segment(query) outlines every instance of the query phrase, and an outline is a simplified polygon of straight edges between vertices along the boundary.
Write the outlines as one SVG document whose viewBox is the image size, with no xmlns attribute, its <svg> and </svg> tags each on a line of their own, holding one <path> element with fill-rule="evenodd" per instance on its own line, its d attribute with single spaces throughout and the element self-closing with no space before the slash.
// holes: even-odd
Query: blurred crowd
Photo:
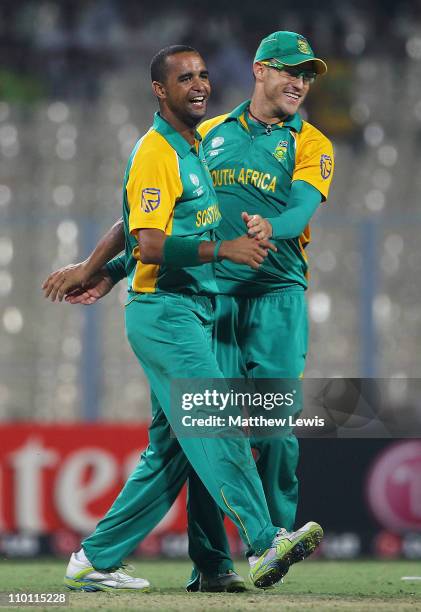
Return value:
<svg viewBox="0 0 421 612">
<path fill-rule="evenodd" d="M 250 60 L 259 40 L 270 31 L 281 29 L 299 31 L 313 41 L 320 55 L 335 60 L 353 60 L 358 57 L 387 56 L 395 61 L 404 58 L 421 60 L 421 2 L 417 0 L 375 0 L 368 2 L 361 0 L 326 0 L 322 3 L 306 0 L 300 2 L 267 0 L 259 6 L 256 2 L 215 0 L 210 4 L 186 0 L 175 3 L 170 0 L 161 0 L 159 4 L 145 0 L 2 0 L 0 5 L 0 91 L 3 97 L 14 99 L 30 99 L 37 96 L 94 98 L 101 93 L 101 75 L 105 72 L 138 62 L 139 58 L 150 58 L 160 47 L 173 43 L 186 43 L 197 47 L 207 59 L 211 68 L 217 95 L 228 80 L 232 85 L 247 86 L 250 78 Z"/>
</svg>

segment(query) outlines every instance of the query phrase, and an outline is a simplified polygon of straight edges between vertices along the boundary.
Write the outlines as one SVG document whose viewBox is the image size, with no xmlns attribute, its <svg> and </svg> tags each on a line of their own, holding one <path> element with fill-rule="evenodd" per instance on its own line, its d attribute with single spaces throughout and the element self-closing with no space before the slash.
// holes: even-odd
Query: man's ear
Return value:
<svg viewBox="0 0 421 612">
<path fill-rule="evenodd" d="M 262 80 L 263 74 L 265 70 L 265 67 L 260 63 L 257 62 L 253 64 L 253 73 L 257 81 L 258 80 Z"/>
<path fill-rule="evenodd" d="M 161 83 L 157 81 L 153 81 L 152 84 L 153 93 L 157 98 L 162 99 L 166 98 L 166 91 L 165 86 Z"/>
</svg>

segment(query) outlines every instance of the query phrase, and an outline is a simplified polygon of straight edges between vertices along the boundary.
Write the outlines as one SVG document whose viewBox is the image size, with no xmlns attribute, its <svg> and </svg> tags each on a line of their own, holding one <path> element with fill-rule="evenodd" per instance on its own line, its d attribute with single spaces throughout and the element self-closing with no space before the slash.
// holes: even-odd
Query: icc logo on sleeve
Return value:
<svg viewBox="0 0 421 612">
<path fill-rule="evenodd" d="M 224 137 L 216 136 L 218 137 L 213 138 L 211 142 L 211 147 L 215 149 L 216 148 L 221 147 L 225 140 Z"/>
<path fill-rule="evenodd" d="M 144 212 L 148 213 L 154 211 L 159 207 L 161 198 L 160 189 L 156 188 L 146 188 L 142 190 L 141 204 L 141 208 Z"/>
<path fill-rule="evenodd" d="M 320 160 L 321 177 L 325 180 L 331 175 L 332 169 L 332 159 L 329 155 L 325 154 L 322 154 Z"/>
</svg>

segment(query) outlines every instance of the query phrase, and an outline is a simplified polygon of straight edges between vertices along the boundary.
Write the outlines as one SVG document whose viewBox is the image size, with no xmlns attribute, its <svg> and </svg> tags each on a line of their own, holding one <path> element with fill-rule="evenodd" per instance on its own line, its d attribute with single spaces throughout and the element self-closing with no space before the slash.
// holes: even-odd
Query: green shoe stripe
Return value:
<svg viewBox="0 0 421 612">
<path fill-rule="evenodd" d="M 74 579 L 77 580 L 82 578 L 88 574 L 98 571 L 93 567 L 91 566 L 82 570 L 73 576 Z"/>
<path fill-rule="evenodd" d="M 97 582 L 88 580 L 83 581 L 81 580 L 76 580 L 65 576 L 64 581 L 65 586 L 74 590 L 83 590 L 83 587 L 91 586 L 95 588 L 95 590 L 108 591 L 115 591 L 116 589 L 112 587 L 107 586 Z"/>
<path fill-rule="evenodd" d="M 64 585 L 73 590 L 84 590 L 84 587 L 94 587 L 95 590 L 111 592 L 121 591 L 142 592 L 150 592 L 150 586 L 146 586 L 142 588 L 137 589 L 120 587 L 114 587 L 102 584 L 101 582 L 90 580 L 77 580 L 66 576 L 64 579 Z"/>
</svg>

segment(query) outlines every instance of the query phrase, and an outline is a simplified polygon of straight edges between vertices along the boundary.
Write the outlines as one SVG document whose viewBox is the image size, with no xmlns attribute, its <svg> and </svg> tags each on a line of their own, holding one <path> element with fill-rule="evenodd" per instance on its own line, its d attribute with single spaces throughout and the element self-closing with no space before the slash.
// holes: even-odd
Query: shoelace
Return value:
<svg viewBox="0 0 421 612">
<path fill-rule="evenodd" d="M 275 537 L 274 541 L 279 541 L 279 540 L 287 538 L 290 534 L 285 528 L 281 528 L 277 533 Z"/>
<path fill-rule="evenodd" d="M 135 568 L 131 565 L 127 564 L 125 564 L 115 572 L 110 572 L 110 576 L 111 576 L 115 579 L 124 582 L 132 581 L 133 577 L 129 574 L 133 572 Z"/>
<path fill-rule="evenodd" d="M 273 541 L 273 545 L 270 550 L 272 551 L 268 553 L 270 556 L 275 554 L 274 550 L 276 546 L 277 542 L 288 537 L 290 534 L 285 528 L 281 528 L 277 533 Z M 258 561 L 260 557 L 257 555 L 253 555 L 248 558 L 249 564 L 252 567 Z"/>
</svg>

